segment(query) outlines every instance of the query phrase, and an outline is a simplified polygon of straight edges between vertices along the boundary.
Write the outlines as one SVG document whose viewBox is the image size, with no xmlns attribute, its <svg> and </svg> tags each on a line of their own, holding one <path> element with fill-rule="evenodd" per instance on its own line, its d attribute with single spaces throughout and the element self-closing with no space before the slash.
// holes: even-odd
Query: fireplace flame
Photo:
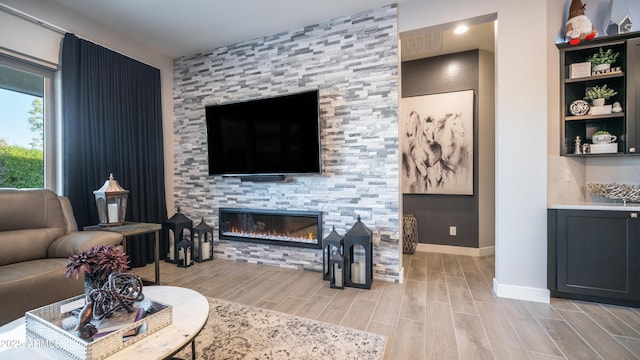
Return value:
<svg viewBox="0 0 640 360">
<path fill-rule="evenodd" d="M 243 231 L 237 227 L 233 227 L 228 231 L 223 232 L 223 235 L 237 237 L 261 238 L 271 240 L 276 240 L 296 242 L 307 243 L 316 243 L 317 239 L 312 231 L 307 234 L 299 236 L 293 235 L 288 232 L 285 234 L 281 234 L 274 230 L 267 232 L 249 232 Z"/>
</svg>

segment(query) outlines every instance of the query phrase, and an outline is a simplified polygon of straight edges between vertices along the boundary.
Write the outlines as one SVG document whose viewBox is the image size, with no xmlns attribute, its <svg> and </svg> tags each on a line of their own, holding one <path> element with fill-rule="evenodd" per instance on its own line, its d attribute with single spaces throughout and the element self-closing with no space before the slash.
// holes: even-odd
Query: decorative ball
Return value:
<svg viewBox="0 0 640 360">
<path fill-rule="evenodd" d="M 78 324 L 78 318 L 74 316 L 69 316 L 71 317 L 64 318 L 61 322 L 61 327 L 65 330 L 69 331 L 74 329 Z"/>
</svg>

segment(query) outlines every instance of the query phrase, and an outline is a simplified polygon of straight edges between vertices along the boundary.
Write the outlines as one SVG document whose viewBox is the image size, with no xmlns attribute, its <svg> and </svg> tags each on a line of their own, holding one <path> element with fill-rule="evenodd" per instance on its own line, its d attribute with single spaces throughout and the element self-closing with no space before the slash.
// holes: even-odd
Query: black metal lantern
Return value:
<svg viewBox="0 0 640 360">
<path fill-rule="evenodd" d="M 357 216 L 357 221 L 351 229 L 345 234 L 344 241 L 345 265 L 345 285 L 351 287 L 370 289 L 372 284 L 373 265 L 372 246 L 372 231 L 365 226 L 361 221 L 360 216 Z"/>
<path fill-rule="evenodd" d="M 187 236 L 183 234 L 182 240 L 176 244 L 177 252 L 177 267 L 188 267 L 193 265 L 193 243 Z"/>
<path fill-rule="evenodd" d="M 169 240 L 167 257 L 165 261 L 173 263 L 177 263 L 178 245 L 180 239 L 183 239 L 186 232 L 193 240 L 193 221 L 188 218 L 180 212 L 180 207 L 178 207 L 176 213 L 162 225 L 163 231 L 168 232 L 168 238 Z"/>
<path fill-rule="evenodd" d="M 125 219 L 128 195 L 129 191 L 122 188 L 114 178 L 112 173 L 109 178 L 100 189 L 93 191 L 95 197 L 99 219 L 99 226 L 117 226 L 125 224 Z"/>
<path fill-rule="evenodd" d="M 345 260 L 343 256 L 339 253 L 337 247 L 332 247 L 333 251 L 331 255 L 329 264 L 330 268 L 330 288 L 344 289 L 344 282 L 345 276 L 344 272 Z"/>
<path fill-rule="evenodd" d="M 322 240 L 323 254 L 323 280 L 331 280 L 331 269 L 330 262 L 332 253 L 344 254 L 344 237 L 337 233 L 334 226 L 331 232 L 327 237 Z"/>
<path fill-rule="evenodd" d="M 205 223 L 204 218 L 202 218 L 200 223 L 193 228 L 194 248 L 194 255 L 195 261 L 200 262 L 212 260 L 212 255 L 213 227 L 212 227 Z"/>
</svg>

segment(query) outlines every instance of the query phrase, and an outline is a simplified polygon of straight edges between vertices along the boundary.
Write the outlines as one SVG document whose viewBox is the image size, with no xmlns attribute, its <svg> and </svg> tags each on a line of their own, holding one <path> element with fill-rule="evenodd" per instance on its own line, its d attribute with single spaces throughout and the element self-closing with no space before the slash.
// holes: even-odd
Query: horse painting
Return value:
<svg viewBox="0 0 640 360">
<path fill-rule="evenodd" d="M 409 109 L 403 109 L 402 113 L 406 114 L 402 120 L 401 137 L 402 186 L 403 193 L 434 193 L 473 194 L 473 91 L 464 91 L 467 106 L 459 106 L 466 102 L 449 99 L 432 99 L 428 106 L 419 107 L 420 103 L 415 101 Z M 460 96 L 457 92 L 425 96 L 429 97 L 439 97 L 443 96 L 453 98 Z M 430 115 L 424 116 L 420 115 L 427 110 Z"/>
</svg>

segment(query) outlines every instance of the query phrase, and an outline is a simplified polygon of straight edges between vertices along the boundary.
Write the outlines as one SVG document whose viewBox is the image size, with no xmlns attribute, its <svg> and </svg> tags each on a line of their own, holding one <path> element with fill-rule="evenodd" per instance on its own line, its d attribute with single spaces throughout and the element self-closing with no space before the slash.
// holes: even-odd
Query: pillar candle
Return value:
<svg viewBox="0 0 640 360">
<path fill-rule="evenodd" d="M 334 264 L 333 274 L 334 276 L 334 282 L 335 286 L 339 287 L 343 287 L 342 282 L 343 277 L 342 270 L 338 264 Z"/>
<path fill-rule="evenodd" d="M 170 260 L 175 260 L 174 253 L 174 234 L 171 232 L 169 232 L 169 251 L 168 255 Z"/>
<path fill-rule="evenodd" d="M 359 263 L 352 263 L 351 266 L 351 282 L 354 283 L 360 283 L 360 278 L 359 280 L 360 273 L 359 269 L 360 265 Z"/>
<path fill-rule="evenodd" d="M 108 204 L 108 221 L 109 223 L 113 223 L 118 222 L 118 205 L 114 203 L 110 203 L 112 204 Z"/>
<path fill-rule="evenodd" d="M 359 283 L 364 284 L 366 283 L 366 267 L 367 269 L 366 263 L 363 258 L 359 264 Z"/>
<path fill-rule="evenodd" d="M 211 247 L 210 242 L 203 242 L 201 251 L 202 249 L 201 255 L 202 253 L 202 259 L 200 260 L 209 259 L 211 256 Z"/>
</svg>

